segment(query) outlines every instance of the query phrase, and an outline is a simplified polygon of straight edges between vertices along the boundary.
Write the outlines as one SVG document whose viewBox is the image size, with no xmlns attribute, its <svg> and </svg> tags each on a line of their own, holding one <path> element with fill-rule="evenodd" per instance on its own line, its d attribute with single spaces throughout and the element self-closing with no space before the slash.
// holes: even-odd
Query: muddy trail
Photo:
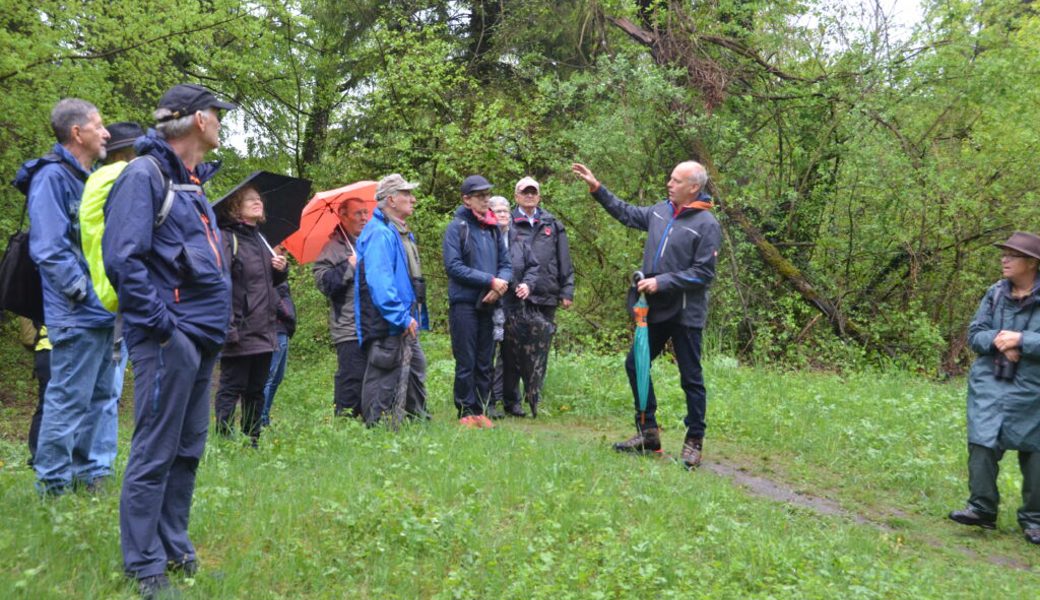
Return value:
<svg viewBox="0 0 1040 600">
<path fill-rule="evenodd" d="M 984 561 L 997 566 L 1025 571 L 1035 571 L 1031 564 L 1017 557 L 994 553 L 983 554 L 970 547 L 943 539 L 927 532 L 924 522 L 945 519 L 945 515 L 937 516 L 914 514 L 888 507 L 866 510 L 862 508 L 852 509 L 829 497 L 826 490 L 807 492 L 804 487 L 785 480 L 774 471 L 768 472 L 750 462 L 721 453 L 713 454 L 709 447 L 697 472 L 706 472 L 729 481 L 749 495 L 769 501 L 793 506 L 810 511 L 821 516 L 845 519 L 862 526 L 866 526 L 938 549 L 950 550 L 972 561 Z M 511 419 L 504 422 L 510 427 L 519 427 L 534 434 L 563 436 L 581 439 L 586 442 L 603 441 L 605 452 L 612 452 L 605 440 L 626 437 L 628 433 L 620 430 L 595 428 L 571 422 L 567 423 Z M 664 460 L 678 462 L 678 455 L 664 454 Z M 905 523 L 909 526 L 893 527 L 892 522 Z M 652 460 L 647 458 L 632 456 L 632 460 Z M 951 528 L 965 528 L 950 522 Z"/>
</svg>

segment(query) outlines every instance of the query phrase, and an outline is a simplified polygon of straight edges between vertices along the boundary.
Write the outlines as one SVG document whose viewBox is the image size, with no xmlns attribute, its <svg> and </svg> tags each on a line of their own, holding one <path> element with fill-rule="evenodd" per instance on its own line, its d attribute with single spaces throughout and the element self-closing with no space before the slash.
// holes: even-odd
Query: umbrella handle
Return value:
<svg viewBox="0 0 1040 600">
<path fill-rule="evenodd" d="M 262 234 L 258 232 L 258 235 L 264 246 L 266 247 L 273 257 L 278 255 L 277 254 L 270 245 Z"/>
<path fill-rule="evenodd" d="M 636 285 L 645 278 L 645 274 L 641 271 L 636 270 L 631 277 L 632 285 L 634 286 Z"/>
</svg>

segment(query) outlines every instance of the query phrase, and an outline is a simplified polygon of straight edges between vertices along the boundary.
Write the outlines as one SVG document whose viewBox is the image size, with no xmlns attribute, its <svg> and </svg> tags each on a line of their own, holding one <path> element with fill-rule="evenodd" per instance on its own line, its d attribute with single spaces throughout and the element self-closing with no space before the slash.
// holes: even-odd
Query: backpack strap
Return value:
<svg viewBox="0 0 1040 600">
<path fill-rule="evenodd" d="M 231 247 L 232 251 L 231 255 L 233 260 L 237 256 L 238 248 L 238 241 L 237 236 L 234 231 L 228 230 L 231 235 Z"/>
<path fill-rule="evenodd" d="M 202 193 L 202 187 L 195 184 L 173 184 L 171 179 L 164 174 L 161 169 L 158 160 L 153 156 L 147 154 L 136 158 L 133 160 L 145 159 L 153 167 L 164 183 L 165 192 L 163 201 L 160 208 L 153 222 L 153 228 L 157 228 L 163 225 L 167 218 L 171 210 L 177 192 L 184 191 Z"/>
</svg>

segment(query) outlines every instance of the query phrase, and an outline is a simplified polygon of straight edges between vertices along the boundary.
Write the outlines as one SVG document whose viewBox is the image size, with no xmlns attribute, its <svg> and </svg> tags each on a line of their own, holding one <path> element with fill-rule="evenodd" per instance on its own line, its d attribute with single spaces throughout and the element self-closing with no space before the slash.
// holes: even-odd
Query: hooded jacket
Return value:
<svg viewBox="0 0 1040 600">
<path fill-rule="evenodd" d="M 230 274 L 222 249 L 222 240 L 215 216 L 203 192 L 178 191 L 167 218 L 156 228 L 154 222 L 166 193 L 164 177 L 176 184 L 202 184 L 209 180 L 219 166 L 213 163 L 200 163 L 191 174 L 170 146 L 153 130 L 135 143 L 139 156 L 152 155 L 157 161 L 164 176 L 159 176 L 150 160 L 135 160 L 122 172 L 114 184 L 105 207 L 106 227 L 102 244 L 105 269 L 118 295 L 120 308 L 127 326 L 127 341 L 131 344 L 144 335 L 161 342 L 168 340 L 177 328 L 207 351 L 217 351 L 223 344 L 230 317 Z"/>
<path fill-rule="evenodd" d="M 626 226 L 649 232 L 644 248 L 642 271 L 647 277 L 657 277 L 658 292 L 646 295 L 650 309 L 647 320 L 651 323 L 661 322 L 678 318 L 683 326 L 703 328 L 707 318 L 708 290 L 714 278 L 717 253 L 721 240 L 721 227 L 709 209 L 683 208 L 677 212 L 669 199 L 651 206 L 636 206 L 621 201 L 602 184 L 592 195 L 607 211 L 610 215 Z M 702 194 L 701 200 L 711 198 Z"/>
<path fill-rule="evenodd" d="M 414 318 L 423 330 L 428 327 L 428 318 L 425 305 L 418 303 L 412 282 L 401 234 L 389 221 L 389 217 L 377 207 L 358 239 L 356 250 L 358 255 L 354 304 L 358 342 L 363 345 L 373 340 L 402 334 Z"/>
<path fill-rule="evenodd" d="M 512 268 L 509 255 L 497 225 L 492 225 L 479 221 L 468 206 L 460 206 L 455 212 L 455 218 L 448 226 L 443 237 L 443 259 L 448 278 L 448 297 L 451 304 L 459 302 L 475 305 L 490 289 L 494 277 L 508 281 L 512 278 Z"/>
<path fill-rule="evenodd" d="M 532 221 L 519 207 L 513 211 L 511 231 L 515 230 L 521 239 L 525 240 L 533 252 L 539 265 L 538 280 L 531 286 L 532 290 L 529 300 L 533 304 L 555 306 L 563 299 L 574 300 L 574 269 L 569 250 L 569 242 L 564 225 L 550 213 L 539 207 L 536 211 Z"/>
<path fill-rule="evenodd" d="M 1030 295 L 1021 300 L 1012 299 L 1010 281 L 1002 279 L 988 289 L 969 327 L 968 336 L 971 348 L 977 355 L 969 374 L 967 402 L 968 442 L 990 448 L 1031 452 L 1040 451 L 1040 280 L 1034 287 Z M 1018 331 L 1022 333 L 1021 358 L 1010 381 L 995 378 L 995 361 L 999 354 L 993 343 L 1000 330 Z"/>
<path fill-rule="evenodd" d="M 271 263 L 272 254 L 261 237 L 257 226 L 241 222 L 234 222 L 222 227 L 224 257 L 231 270 L 232 315 L 223 350 L 223 356 L 229 357 L 253 355 L 274 351 L 277 344 L 277 313 L 280 296 L 274 287 L 287 280 L 287 270 L 276 272 Z"/>
<path fill-rule="evenodd" d="M 82 249 L 79 216 L 81 197 L 88 174 L 69 151 L 60 144 L 55 144 L 52 151 L 62 162 L 72 167 L 79 177 L 74 176 L 67 167 L 46 157 L 30 160 L 23 164 L 16 176 L 13 185 L 26 194 L 30 221 L 30 255 L 40 270 L 44 304 L 44 319 L 48 327 L 111 327 L 114 323 L 114 315 L 103 306 L 91 285 L 90 270 Z"/>
<path fill-rule="evenodd" d="M 316 286 L 329 301 L 330 309 L 328 319 L 331 339 L 334 345 L 348 341 L 357 342 L 358 336 L 355 321 L 355 267 L 348 262 L 358 241 L 346 239 L 339 227 L 332 232 L 312 268 Z"/>
<path fill-rule="evenodd" d="M 536 256 L 528 244 L 512 226 L 505 236 L 508 241 L 508 252 L 510 259 L 513 276 L 509 283 L 509 290 L 502 300 L 503 306 L 508 307 L 519 306 L 521 301 L 516 297 L 516 288 L 522 284 L 527 284 L 530 291 L 527 301 L 535 295 L 540 275 L 540 265 Z"/>
</svg>

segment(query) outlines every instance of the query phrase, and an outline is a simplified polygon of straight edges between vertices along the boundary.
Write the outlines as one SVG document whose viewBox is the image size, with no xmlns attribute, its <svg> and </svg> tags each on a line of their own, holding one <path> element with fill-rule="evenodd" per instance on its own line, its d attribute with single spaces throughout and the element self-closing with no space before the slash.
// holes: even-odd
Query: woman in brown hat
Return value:
<svg viewBox="0 0 1040 600">
<path fill-rule="evenodd" d="M 1029 233 L 1016 232 L 1006 242 L 995 245 L 1003 250 L 1001 258 L 1003 278 L 989 288 L 969 328 L 969 341 L 977 357 L 970 371 L 967 404 L 969 498 L 964 509 L 951 512 L 949 518 L 961 524 L 995 530 L 999 498 L 997 479 L 999 461 L 1006 450 L 1017 450 L 1022 476 L 1022 505 L 1016 516 L 1028 542 L 1040 545 L 1040 309 L 1040 276 L 1040 237 Z"/>
</svg>

